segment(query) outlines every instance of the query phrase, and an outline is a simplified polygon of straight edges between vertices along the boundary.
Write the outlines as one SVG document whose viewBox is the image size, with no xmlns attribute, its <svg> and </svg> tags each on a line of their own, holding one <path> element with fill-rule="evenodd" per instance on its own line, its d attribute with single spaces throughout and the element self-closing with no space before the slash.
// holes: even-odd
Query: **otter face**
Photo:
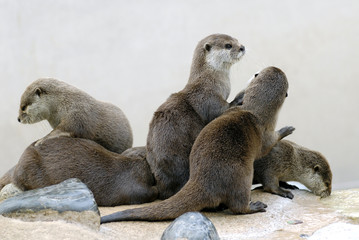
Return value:
<svg viewBox="0 0 359 240">
<path fill-rule="evenodd" d="M 237 40 L 226 35 L 216 35 L 216 37 L 211 38 L 205 43 L 203 47 L 206 53 L 206 61 L 210 66 L 216 70 L 228 70 L 231 65 L 239 61 L 241 57 L 245 54 L 245 48 L 243 45 L 239 44 L 238 40 Z"/>
<path fill-rule="evenodd" d="M 309 189 L 316 195 L 322 197 L 328 197 L 331 193 L 332 173 L 329 165 L 325 158 L 320 154 L 315 152 L 313 152 L 314 156 L 313 161 L 313 165 L 312 165 L 307 168 L 306 169 L 305 173 L 302 177 L 303 181 L 303 184 Z"/>
<path fill-rule="evenodd" d="M 21 98 L 18 120 L 20 123 L 29 124 L 37 123 L 38 122 L 46 119 L 47 116 L 49 116 L 49 111 L 45 101 L 43 101 L 43 95 L 46 93 L 40 88 L 37 88 L 33 89 L 27 89 L 23 94 Z"/>
</svg>

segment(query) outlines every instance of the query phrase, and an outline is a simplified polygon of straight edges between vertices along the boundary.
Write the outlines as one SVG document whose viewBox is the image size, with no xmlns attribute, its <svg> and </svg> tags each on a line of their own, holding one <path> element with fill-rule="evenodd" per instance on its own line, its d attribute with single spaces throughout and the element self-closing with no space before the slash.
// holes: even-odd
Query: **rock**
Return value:
<svg viewBox="0 0 359 240">
<path fill-rule="evenodd" d="M 314 233 L 311 237 L 307 238 L 310 240 L 335 240 L 339 239 L 352 240 L 357 240 L 359 236 L 359 226 L 347 223 L 334 223 L 320 229 Z"/>
<path fill-rule="evenodd" d="M 317 230 L 330 224 L 341 220 L 341 216 L 332 209 L 325 207 L 321 198 L 306 190 L 292 190 L 294 197 L 292 200 L 258 190 L 254 190 L 251 194 L 252 201 L 260 201 L 268 205 L 265 212 L 243 215 L 234 215 L 227 211 L 220 213 L 206 213 L 206 216 L 209 216 L 216 227 L 221 239 L 300 239 L 300 236 L 311 236 Z"/>
<path fill-rule="evenodd" d="M 352 223 L 348 216 L 358 214 L 356 203 L 359 199 L 359 189 L 354 189 L 333 191 L 331 196 L 327 198 L 321 198 L 305 190 L 293 190 L 294 200 L 284 198 L 258 190 L 252 191 L 251 197 L 252 201 L 262 201 L 268 205 L 266 212 L 243 215 L 233 215 L 229 211 L 211 212 L 201 212 L 211 220 L 221 239 L 230 240 L 234 239 L 249 240 L 284 240 L 305 239 L 318 237 L 320 233 L 325 234 L 320 229 L 327 229 L 326 227 L 336 223 Z M 64 239 L 105 240 L 127 239 L 134 240 L 160 239 L 164 232 L 171 222 L 166 221 L 154 222 L 131 221 L 125 222 L 115 222 L 101 225 L 98 232 L 80 224 L 71 224 L 64 221 L 43 222 L 26 222 L 0 216 L 0 224 L 1 228 L 0 235 L 0 240 L 21 239 L 34 240 L 43 239 L 60 240 Z M 107 215 L 118 211 L 151 205 L 152 203 L 137 205 L 125 205 L 113 207 L 100 207 L 101 215 Z M 336 239 L 343 239 L 351 233 L 356 234 L 355 224 L 341 229 L 337 226 Z M 346 206 L 344 211 L 343 206 Z"/>
<path fill-rule="evenodd" d="M 21 190 L 15 185 L 11 183 L 6 185 L 1 189 L 0 194 L 0 202 L 6 199 L 14 196 L 19 193 L 24 192 Z"/>
<path fill-rule="evenodd" d="M 27 221 L 45 221 L 64 220 L 68 222 L 74 222 L 83 224 L 93 228 L 99 229 L 100 217 L 98 208 L 92 193 L 83 182 L 77 179 L 68 179 L 62 183 L 39 189 L 23 192 L 18 194 L 13 197 L 7 199 L 0 203 L 0 214 L 7 217 L 16 218 Z"/>
<path fill-rule="evenodd" d="M 193 240 L 197 239 L 208 240 L 220 240 L 216 229 L 212 222 L 206 217 L 202 214 L 198 212 L 187 212 L 174 220 L 166 229 L 162 235 L 161 240 L 169 240 L 184 239 Z"/>
<path fill-rule="evenodd" d="M 350 221 L 355 224 L 359 224 L 359 189 L 349 189 L 347 190 L 342 190 L 334 191 L 331 195 L 331 196 L 322 199 L 322 202 L 325 206 L 330 208 L 334 210 L 342 215 Z"/>
</svg>

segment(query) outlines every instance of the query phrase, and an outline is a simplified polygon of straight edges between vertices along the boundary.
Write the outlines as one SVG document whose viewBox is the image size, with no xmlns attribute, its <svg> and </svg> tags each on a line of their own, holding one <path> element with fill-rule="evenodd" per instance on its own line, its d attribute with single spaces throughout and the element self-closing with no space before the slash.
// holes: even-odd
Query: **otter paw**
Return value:
<svg viewBox="0 0 359 240">
<path fill-rule="evenodd" d="M 283 197 L 286 198 L 293 199 L 294 197 L 294 195 L 289 191 L 282 190 L 279 194 L 278 192 L 278 195 Z"/>
<path fill-rule="evenodd" d="M 250 209 L 252 213 L 259 212 L 263 212 L 267 211 L 264 209 L 267 208 L 267 205 L 259 201 L 255 202 L 250 202 Z"/>
<path fill-rule="evenodd" d="M 242 91 L 241 92 L 237 94 L 233 101 L 230 103 L 230 107 L 234 106 L 238 106 L 243 105 L 243 103 L 244 93 L 246 92 Z"/>
<path fill-rule="evenodd" d="M 297 186 L 289 184 L 286 182 L 279 181 L 279 186 L 286 189 L 293 189 L 291 190 L 299 189 Z"/>
<path fill-rule="evenodd" d="M 282 128 L 278 131 L 279 135 L 279 139 L 282 139 L 287 136 L 291 134 L 292 134 L 295 129 L 295 128 L 291 126 L 287 126 Z"/>
</svg>

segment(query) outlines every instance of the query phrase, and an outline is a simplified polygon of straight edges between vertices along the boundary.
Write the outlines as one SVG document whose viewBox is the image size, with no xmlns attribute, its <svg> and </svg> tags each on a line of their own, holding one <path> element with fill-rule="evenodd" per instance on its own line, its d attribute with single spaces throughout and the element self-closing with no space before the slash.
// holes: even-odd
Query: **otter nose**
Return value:
<svg viewBox="0 0 359 240">
<path fill-rule="evenodd" d="M 19 117 L 17 118 L 18 122 L 21 122 L 21 119 Z"/>
<path fill-rule="evenodd" d="M 242 45 L 241 44 L 240 51 L 244 52 L 245 51 L 245 47 Z"/>
</svg>

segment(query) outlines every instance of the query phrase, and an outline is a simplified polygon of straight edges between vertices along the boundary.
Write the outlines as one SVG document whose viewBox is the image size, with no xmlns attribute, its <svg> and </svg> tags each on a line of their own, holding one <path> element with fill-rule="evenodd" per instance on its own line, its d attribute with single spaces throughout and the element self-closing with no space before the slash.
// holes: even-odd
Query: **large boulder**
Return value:
<svg viewBox="0 0 359 240">
<path fill-rule="evenodd" d="M 81 223 L 93 228 L 99 229 L 100 217 L 98 208 L 92 193 L 83 182 L 77 179 L 69 179 L 61 183 L 43 188 L 23 192 L 7 199 L 0 203 L 0 214 L 6 217 L 15 218 L 27 221 L 46 221 L 63 220 L 70 222 Z"/>
</svg>

